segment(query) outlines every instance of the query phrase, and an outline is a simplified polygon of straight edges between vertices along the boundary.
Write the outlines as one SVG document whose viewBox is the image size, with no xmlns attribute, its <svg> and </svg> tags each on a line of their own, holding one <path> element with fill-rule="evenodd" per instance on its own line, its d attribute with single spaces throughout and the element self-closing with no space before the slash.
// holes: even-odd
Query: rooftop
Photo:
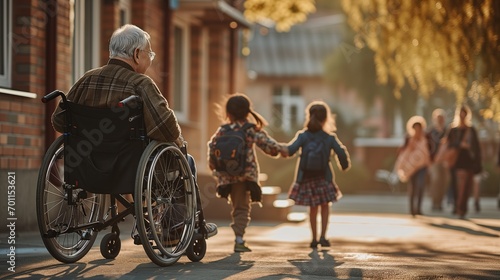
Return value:
<svg viewBox="0 0 500 280">
<path fill-rule="evenodd" d="M 257 76 L 322 76 L 324 67 L 324 61 L 333 50 L 336 47 L 341 43 L 341 25 L 338 23 L 343 23 L 346 17 L 338 14 L 311 18 L 303 24 L 293 26 L 289 32 L 277 32 L 272 28 L 268 29 L 259 25 L 254 25 L 252 29 L 253 33 L 249 45 L 251 51 L 247 61 L 249 71 L 254 71 Z"/>
</svg>

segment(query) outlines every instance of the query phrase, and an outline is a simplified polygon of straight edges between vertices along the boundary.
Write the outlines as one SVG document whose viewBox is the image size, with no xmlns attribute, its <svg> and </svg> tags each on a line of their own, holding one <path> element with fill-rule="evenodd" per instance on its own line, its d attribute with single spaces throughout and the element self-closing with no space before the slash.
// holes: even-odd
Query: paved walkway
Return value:
<svg viewBox="0 0 500 280">
<path fill-rule="evenodd" d="M 497 207 L 496 198 L 485 198 L 482 202 L 483 210 L 479 213 L 471 212 L 467 220 L 461 220 L 448 213 L 450 209 L 440 213 L 435 213 L 423 209 L 428 215 L 413 218 L 407 214 L 406 196 L 359 196 L 347 195 L 332 207 L 328 235 L 333 247 L 314 250 L 309 249 L 310 233 L 308 221 L 293 223 L 277 223 L 252 221 L 245 237 L 254 251 L 249 253 L 233 253 L 233 234 L 228 221 L 215 221 L 219 226 L 219 234 L 207 240 L 208 248 L 206 255 L 200 263 L 192 263 L 184 256 L 171 267 L 157 267 L 148 259 L 141 246 L 135 246 L 129 237 L 130 221 L 122 225 L 122 250 L 116 260 L 104 260 L 98 251 L 99 241 L 81 261 L 74 264 L 62 264 L 53 259 L 43 246 L 37 232 L 19 233 L 16 245 L 16 272 L 11 274 L 3 264 L 0 278 L 29 279 L 64 279 L 86 278 L 99 279 L 305 279 L 500 279 L 500 212 Z M 6 237 L 1 235 L 0 259 L 5 265 L 6 247 Z M 303 211 L 308 209 L 293 207 L 297 211 Z"/>
</svg>

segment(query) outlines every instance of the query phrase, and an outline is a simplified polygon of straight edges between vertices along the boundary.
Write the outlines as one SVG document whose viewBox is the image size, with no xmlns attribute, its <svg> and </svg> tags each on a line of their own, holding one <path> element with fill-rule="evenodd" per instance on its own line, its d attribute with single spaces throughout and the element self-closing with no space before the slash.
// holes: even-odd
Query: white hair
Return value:
<svg viewBox="0 0 500 280">
<path fill-rule="evenodd" d="M 137 26 L 129 24 L 127 24 L 114 31 L 110 39 L 109 48 L 110 55 L 108 56 L 111 58 L 119 57 L 120 58 L 129 58 L 133 57 L 135 49 L 142 49 L 146 47 L 150 39 L 150 35 Z"/>
<path fill-rule="evenodd" d="M 439 117 L 437 116 L 441 116 L 445 117 L 446 115 L 445 111 L 443 109 L 439 108 L 435 109 L 432 113 L 432 117 L 433 119 L 437 119 Z"/>
<path fill-rule="evenodd" d="M 442 125 L 439 122 L 438 118 L 441 117 L 445 118 L 446 116 L 446 114 L 444 110 L 440 108 L 436 108 L 432 113 L 432 122 L 434 126 L 436 126 L 440 127 Z"/>
</svg>

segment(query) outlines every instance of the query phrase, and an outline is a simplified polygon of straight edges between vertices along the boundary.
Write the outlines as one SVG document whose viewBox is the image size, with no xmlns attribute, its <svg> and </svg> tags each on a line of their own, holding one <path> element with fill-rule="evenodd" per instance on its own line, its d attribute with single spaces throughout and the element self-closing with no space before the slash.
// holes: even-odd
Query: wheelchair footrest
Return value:
<svg viewBox="0 0 500 280">
<path fill-rule="evenodd" d="M 134 244 L 137 245 L 141 245 L 142 243 L 139 235 L 137 234 L 133 236 Z"/>
<path fill-rule="evenodd" d="M 91 240 L 92 235 L 92 231 L 88 230 L 85 230 L 83 231 L 81 236 L 83 240 Z"/>
</svg>

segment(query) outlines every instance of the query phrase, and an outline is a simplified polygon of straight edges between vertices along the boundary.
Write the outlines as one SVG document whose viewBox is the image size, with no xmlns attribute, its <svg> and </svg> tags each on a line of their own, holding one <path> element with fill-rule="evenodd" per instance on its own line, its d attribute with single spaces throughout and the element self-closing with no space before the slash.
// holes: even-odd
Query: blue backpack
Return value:
<svg viewBox="0 0 500 280">
<path fill-rule="evenodd" d="M 326 170 L 329 166 L 330 156 L 330 150 L 327 145 L 324 137 L 314 137 L 310 135 L 306 134 L 308 137 L 307 141 L 302 147 L 301 155 L 300 168 L 305 171 L 322 171 Z"/>
<path fill-rule="evenodd" d="M 246 163 L 246 159 L 248 151 L 248 146 L 246 142 L 246 130 L 255 125 L 250 123 L 246 123 L 237 130 L 231 129 L 229 124 L 221 126 L 225 132 L 216 139 L 213 148 L 213 154 L 212 159 L 215 164 L 215 169 L 220 173 L 232 176 L 239 176 L 244 174 Z"/>
</svg>

